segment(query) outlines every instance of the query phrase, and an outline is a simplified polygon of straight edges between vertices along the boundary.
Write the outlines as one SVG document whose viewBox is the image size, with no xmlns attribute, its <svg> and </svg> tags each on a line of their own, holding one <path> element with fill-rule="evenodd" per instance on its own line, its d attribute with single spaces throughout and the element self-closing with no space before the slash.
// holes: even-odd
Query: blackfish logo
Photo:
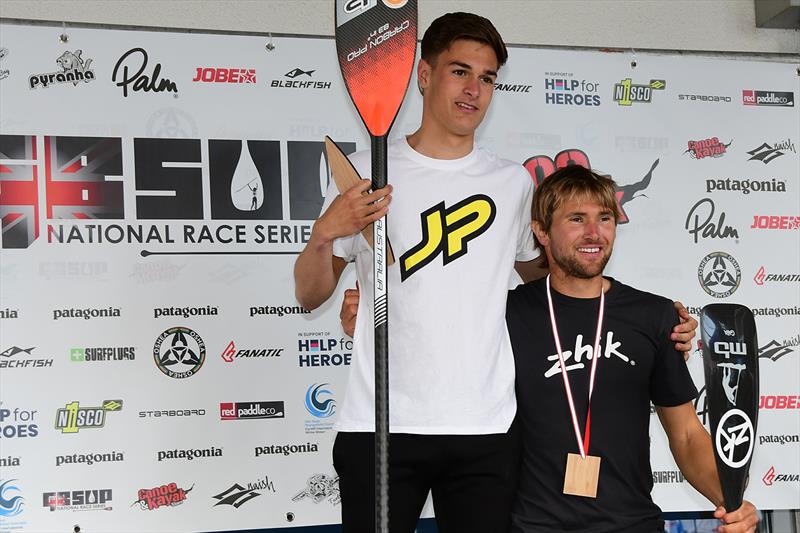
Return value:
<svg viewBox="0 0 800 533">
<path fill-rule="evenodd" d="M 296 68 L 286 73 L 285 76 L 291 79 L 297 78 L 298 76 L 305 75 L 311 77 L 315 70 L 306 71 Z"/>
</svg>

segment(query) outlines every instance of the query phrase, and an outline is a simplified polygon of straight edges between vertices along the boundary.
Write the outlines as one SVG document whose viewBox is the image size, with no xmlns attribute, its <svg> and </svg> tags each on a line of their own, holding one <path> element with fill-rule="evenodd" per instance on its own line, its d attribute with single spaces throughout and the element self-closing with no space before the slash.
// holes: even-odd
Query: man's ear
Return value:
<svg viewBox="0 0 800 533">
<path fill-rule="evenodd" d="M 428 87 L 430 83 L 430 79 L 432 70 L 432 66 L 424 59 L 420 59 L 417 66 L 417 81 L 418 87 L 421 92 L 424 92 L 424 89 Z"/>
<path fill-rule="evenodd" d="M 549 246 L 549 238 L 547 234 L 543 229 L 539 221 L 535 220 L 531 222 L 531 228 L 535 236 L 539 243 L 543 246 Z"/>
</svg>

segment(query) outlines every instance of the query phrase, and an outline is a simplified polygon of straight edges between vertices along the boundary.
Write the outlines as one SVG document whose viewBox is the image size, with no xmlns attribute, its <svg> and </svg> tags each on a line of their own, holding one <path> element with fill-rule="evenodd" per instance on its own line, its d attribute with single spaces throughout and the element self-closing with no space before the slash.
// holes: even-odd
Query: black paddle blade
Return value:
<svg viewBox="0 0 800 533">
<path fill-rule="evenodd" d="M 742 305 L 719 303 L 705 306 L 700 312 L 700 324 L 709 415 L 714 452 L 727 512 L 734 511 L 741 506 L 756 436 L 759 393 L 758 343 L 754 318 L 750 309 Z"/>
<path fill-rule="evenodd" d="M 336 24 L 335 37 L 339 62 L 346 86 L 359 114 L 373 137 L 380 137 L 387 134 L 403 101 L 415 59 L 417 30 L 417 0 L 336 0 Z"/>
</svg>

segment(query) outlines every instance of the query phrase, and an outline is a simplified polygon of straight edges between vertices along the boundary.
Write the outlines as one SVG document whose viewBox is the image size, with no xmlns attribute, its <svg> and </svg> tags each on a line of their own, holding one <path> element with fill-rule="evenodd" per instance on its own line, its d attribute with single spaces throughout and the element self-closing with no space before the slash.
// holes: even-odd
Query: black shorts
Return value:
<svg viewBox="0 0 800 533">
<path fill-rule="evenodd" d="M 514 423 L 507 433 L 484 435 L 438 435 L 392 434 L 390 438 L 389 466 L 390 490 L 390 533 L 413 533 L 429 491 L 432 495 L 437 525 L 440 533 L 506 533 L 509 529 L 512 503 L 516 488 L 520 456 L 520 433 Z M 374 531 L 374 433 L 341 432 L 337 435 L 333 450 L 333 462 L 338 475 L 342 507 L 343 533 L 370 533 Z"/>
</svg>

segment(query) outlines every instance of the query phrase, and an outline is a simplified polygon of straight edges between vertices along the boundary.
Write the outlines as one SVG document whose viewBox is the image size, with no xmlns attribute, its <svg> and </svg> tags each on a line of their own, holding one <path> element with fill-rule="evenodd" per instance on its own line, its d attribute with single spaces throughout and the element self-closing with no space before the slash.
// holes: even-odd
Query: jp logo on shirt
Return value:
<svg viewBox="0 0 800 533">
<path fill-rule="evenodd" d="M 448 208 L 441 202 L 421 213 L 422 241 L 407 251 L 400 257 L 401 281 L 405 280 L 431 262 L 442 252 L 444 266 L 468 253 L 467 243 L 488 230 L 496 217 L 496 206 L 491 198 L 480 193 L 469 197 Z"/>
</svg>

